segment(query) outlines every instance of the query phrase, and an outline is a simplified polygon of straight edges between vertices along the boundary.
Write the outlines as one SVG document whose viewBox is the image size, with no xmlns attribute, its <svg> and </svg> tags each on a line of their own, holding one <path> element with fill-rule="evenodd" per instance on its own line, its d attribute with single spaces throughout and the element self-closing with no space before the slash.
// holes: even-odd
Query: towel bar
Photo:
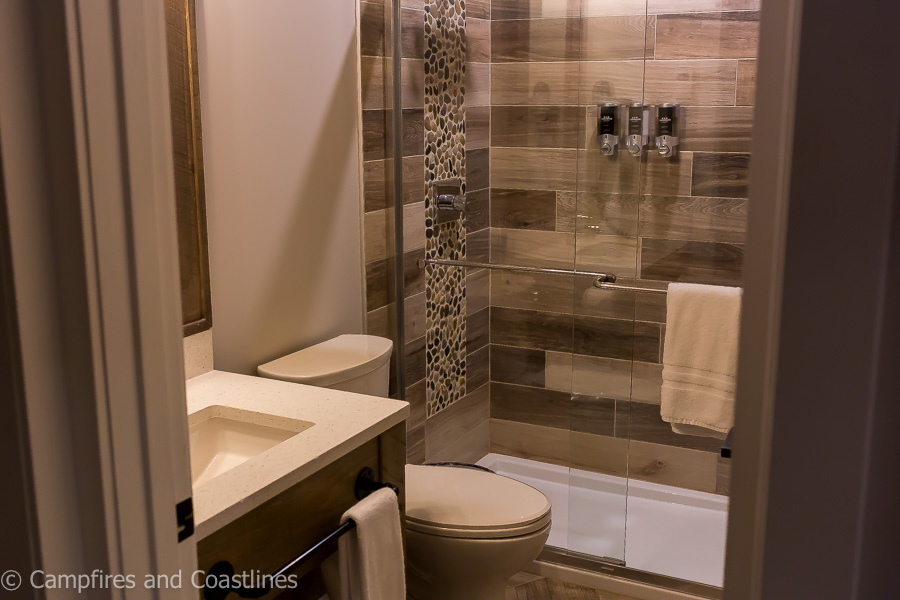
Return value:
<svg viewBox="0 0 900 600">
<path fill-rule="evenodd" d="M 535 267 L 515 265 L 495 264 L 460 260 L 419 258 L 418 263 L 419 268 L 425 268 L 428 264 L 468 268 L 480 268 L 509 271 L 554 274 L 594 278 L 593 286 L 599 289 L 652 293 L 667 293 L 667 289 L 661 288 L 640 287 L 616 283 L 618 276 L 612 273 L 582 271 L 545 267 Z"/>
<path fill-rule="evenodd" d="M 212 566 L 207 574 L 208 579 L 211 575 L 217 583 L 227 580 L 230 585 L 211 587 L 204 585 L 203 596 L 205 600 L 224 600 L 232 591 L 242 598 L 260 598 L 271 592 L 271 587 L 267 584 L 260 587 L 249 587 L 235 584 L 232 579 L 235 573 L 233 565 L 227 561 L 219 561 Z M 281 576 L 285 576 L 298 567 L 331 543 L 356 527 L 356 523 L 350 520 L 339 526 L 314 545 L 288 563 L 271 576 L 268 580 L 273 580 Z M 358 475 L 355 482 L 354 491 L 357 499 L 361 500 L 376 490 L 387 487 L 399 496 L 399 490 L 396 485 L 379 482 L 374 480 L 374 471 L 367 466 Z"/>
</svg>

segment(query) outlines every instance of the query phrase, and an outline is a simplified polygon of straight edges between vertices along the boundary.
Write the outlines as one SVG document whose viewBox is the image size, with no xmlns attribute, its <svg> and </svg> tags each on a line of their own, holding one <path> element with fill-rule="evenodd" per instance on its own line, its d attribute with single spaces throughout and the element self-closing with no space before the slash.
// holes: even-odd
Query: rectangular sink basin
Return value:
<svg viewBox="0 0 900 600">
<path fill-rule="evenodd" d="M 190 448 L 192 481 L 195 488 L 259 455 L 314 425 L 310 422 L 290 419 L 274 418 L 268 415 L 220 406 L 211 406 L 190 416 Z"/>
</svg>

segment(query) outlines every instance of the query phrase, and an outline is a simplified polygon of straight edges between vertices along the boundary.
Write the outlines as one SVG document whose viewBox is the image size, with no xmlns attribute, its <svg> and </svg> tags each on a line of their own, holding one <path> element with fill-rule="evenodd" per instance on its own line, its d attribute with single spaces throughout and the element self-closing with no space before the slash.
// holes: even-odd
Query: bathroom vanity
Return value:
<svg viewBox="0 0 900 600">
<path fill-rule="evenodd" d="M 405 420 L 410 410 L 406 402 L 213 370 L 186 382 L 190 430 L 194 503 L 199 569 L 207 571 L 218 561 L 229 561 L 237 572 L 272 574 L 324 538 L 339 525 L 341 514 L 357 501 L 354 490 L 357 477 L 364 468 L 372 468 L 375 480 L 399 487 L 402 515 L 404 495 Z M 281 597 L 318 599 L 323 592 L 318 566 L 336 547 L 336 543 L 294 571 L 300 580 L 298 589 L 281 592 Z M 280 597 L 275 590 L 266 597 Z"/>
</svg>

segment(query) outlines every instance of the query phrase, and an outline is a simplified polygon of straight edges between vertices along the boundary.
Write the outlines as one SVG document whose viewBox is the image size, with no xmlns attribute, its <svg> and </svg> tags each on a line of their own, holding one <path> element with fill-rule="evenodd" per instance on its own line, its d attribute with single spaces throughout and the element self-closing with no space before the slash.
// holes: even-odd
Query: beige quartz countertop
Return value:
<svg viewBox="0 0 900 600">
<path fill-rule="evenodd" d="M 201 539 L 233 521 L 307 477 L 404 420 L 410 414 L 407 402 L 219 371 L 212 371 L 186 381 L 188 411 L 189 417 L 209 407 L 223 407 L 223 411 L 236 410 L 257 413 L 260 421 L 275 427 L 307 420 L 313 425 L 267 451 L 193 489 L 194 512 L 197 537 Z"/>
</svg>

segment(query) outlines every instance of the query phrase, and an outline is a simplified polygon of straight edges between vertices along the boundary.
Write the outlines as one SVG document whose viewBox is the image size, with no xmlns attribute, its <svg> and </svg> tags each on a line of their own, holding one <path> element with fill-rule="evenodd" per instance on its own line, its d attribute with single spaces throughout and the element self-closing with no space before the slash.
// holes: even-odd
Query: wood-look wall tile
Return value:
<svg viewBox="0 0 900 600">
<path fill-rule="evenodd" d="M 420 109 L 402 109 L 402 151 L 404 157 L 411 156 L 424 155 L 424 108 Z"/>
<path fill-rule="evenodd" d="M 656 32 L 656 59 L 739 58 L 756 58 L 759 41 L 759 13 L 755 11 L 743 11 L 741 12 L 726 12 L 658 15 Z"/>
<path fill-rule="evenodd" d="M 405 298 L 425 291 L 427 278 L 425 269 L 420 268 L 417 260 L 425 258 L 425 248 L 419 248 L 404 253 L 404 290 Z"/>
<path fill-rule="evenodd" d="M 698 196 L 643 196 L 640 205 L 640 235 L 645 237 L 669 239 L 723 242 L 742 244 L 745 240 L 747 212 L 747 200 L 742 198 L 714 198 Z"/>
<path fill-rule="evenodd" d="M 490 452 L 490 425 L 489 420 L 485 420 L 465 433 L 459 438 L 428 457 L 428 462 L 455 462 L 475 464 Z"/>
<path fill-rule="evenodd" d="M 646 0 L 646 9 L 651 14 L 698 12 L 715 12 L 745 10 L 759 10 L 761 0 Z M 590 3 L 601 3 L 609 0 L 586 0 Z"/>
<path fill-rule="evenodd" d="M 406 400 L 410 405 L 410 414 L 407 420 L 408 429 L 418 427 L 424 424 L 426 417 L 426 385 L 424 379 L 406 388 Z"/>
<path fill-rule="evenodd" d="M 543 0 L 541 14 L 542 18 L 578 18 L 582 17 L 582 8 L 583 0 Z"/>
<path fill-rule="evenodd" d="M 564 63 L 517 63 L 493 64 L 491 70 L 491 100 L 493 105 L 577 105 L 579 101 L 579 83 L 581 79 L 579 72 L 579 62 L 566 62 Z"/>
<path fill-rule="evenodd" d="M 580 60 L 581 19 L 540 19 L 538 20 L 525 20 L 491 21 L 491 56 L 493 62 L 542 62 Z"/>
<path fill-rule="evenodd" d="M 601 155 L 599 150 L 592 149 L 578 151 L 577 166 L 578 170 L 577 179 L 573 187 L 577 187 L 579 192 L 592 193 L 637 194 L 641 188 L 642 161 L 621 152 L 616 156 L 611 157 Z"/>
<path fill-rule="evenodd" d="M 560 391 L 571 392 L 572 388 L 573 360 L 573 355 L 569 353 L 555 352 L 549 351 L 545 353 L 545 360 L 544 375 L 546 388 Z"/>
<path fill-rule="evenodd" d="M 626 360 L 576 354 L 572 358 L 572 392 L 576 394 L 615 399 L 628 399 L 631 393 L 632 361 Z"/>
<path fill-rule="evenodd" d="M 366 263 L 386 259 L 389 255 L 388 248 L 393 246 L 393 220 L 388 218 L 388 209 L 364 213 L 364 251 Z"/>
<path fill-rule="evenodd" d="M 384 44 L 385 28 L 385 8 L 382 2 L 360 2 L 360 22 L 359 31 L 362 56 L 385 56 Z"/>
<path fill-rule="evenodd" d="M 581 125 L 582 109 L 574 106 L 493 106 L 491 114 L 491 147 L 532 147 L 555 148 L 578 148 L 579 132 Z"/>
<path fill-rule="evenodd" d="M 737 72 L 737 79 L 736 104 L 739 106 L 752 106 L 755 104 L 757 73 L 757 60 L 742 60 L 738 61 Z"/>
<path fill-rule="evenodd" d="M 571 432 L 567 430 L 524 423 L 491 418 L 490 423 L 491 441 L 490 450 L 494 453 L 523 458 L 565 466 L 569 466 Z"/>
<path fill-rule="evenodd" d="M 363 130 L 363 161 L 384 159 L 387 153 L 385 132 L 390 119 L 390 112 L 381 110 L 363 110 L 362 114 Z M 404 156 L 415 156 L 422 155 L 424 151 L 424 109 L 403 109 L 402 114 L 402 144 Z"/>
<path fill-rule="evenodd" d="M 425 464 L 426 460 L 425 435 L 425 428 L 424 423 L 416 427 L 407 429 L 407 464 L 413 464 L 420 465 Z"/>
<path fill-rule="evenodd" d="M 523 229 L 530 229 L 552 231 L 556 230 L 557 193 L 552 191 L 516 190 L 510 190 L 494 188 L 491 192 L 491 226 L 500 228 Z"/>
<path fill-rule="evenodd" d="M 576 246 L 576 268 L 581 271 L 610 272 L 623 277 L 633 278 L 635 274 L 638 245 L 637 238 L 611 235 L 603 235 L 586 232 L 577 233 Z"/>
<path fill-rule="evenodd" d="M 490 119 L 491 107 L 487 106 L 466 106 L 466 146 L 469 150 L 488 147 L 490 146 Z"/>
<path fill-rule="evenodd" d="M 653 58 L 656 35 L 656 16 L 628 15 L 622 16 L 583 18 L 582 43 L 583 61 L 603 61 Z"/>
<path fill-rule="evenodd" d="M 571 451 L 571 467 L 585 470 L 623 477 L 629 477 L 629 454 L 628 441 L 608 435 L 599 435 L 581 432 L 573 432 L 570 437 Z"/>
<path fill-rule="evenodd" d="M 426 360 L 425 345 L 426 347 L 425 336 L 405 344 L 406 362 L 406 380 L 408 384 L 420 381 L 425 378 L 426 372 Z"/>
<path fill-rule="evenodd" d="M 363 166 L 364 190 L 364 208 L 365 212 L 387 208 L 393 205 L 391 187 L 387 182 L 392 175 L 391 171 L 393 163 L 388 159 L 386 160 L 364 161 Z M 424 155 L 404 157 L 402 161 L 403 175 L 403 185 L 402 196 L 404 205 L 424 201 Z"/>
<path fill-rule="evenodd" d="M 404 205 L 403 209 L 403 244 L 405 252 L 416 249 L 421 248 L 425 246 L 425 202 Z M 394 215 L 391 215 L 387 218 L 391 219 Z"/>
<path fill-rule="evenodd" d="M 478 62 L 483 62 L 487 63 L 491 62 L 490 49 L 490 20 L 474 18 L 470 16 L 466 20 L 466 59 L 467 63 Z"/>
<path fill-rule="evenodd" d="M 749 152 L 752 138 L 753 107 L 686 107 L 684 111 L 682 131 L 680 136 L 681 150 L 686 151 L 730 152 Z M 740 96 L 740 74 L 738 74 L 738 93 Z M 740 73 L 740 63 L 738 69 Z"/>
<path fill-rule="evenodd" d="M 511 383 L 542 388 L 545 386 L 545 352 L 540 350 L 502 346 L 493 343 L 491 349 L 490 364 L 491 380 L 495 382 Z"/>
<path fill-rule="evenodd" d="M 486 188 L 477 191 L 467 192 L 467 199 L 465 215 L 465 226 L 467 233 L 478 231 L 490 226 L 490 206 L 491 190 Z"/>
<path fill-rule="evenodd" d="M 496 188 L 536 190 L 552 190 L 575 191 L 577 162 L 575 150 L 535 148 L 493 148 L 491 159 L 491 183 Z"/>
<path fill-rule="evenodd" d="M 391 68 L 391 58 L 362 56 L 361 61 L 361 80 L 362 108 L 366 110 L 385 108 L 386 98 L 385 79 L 387 70 Z M 424 61 L 419 59 L 401 59 L 401 104 L 403 108 L 418 108 L 424 106 Z"/>
<path fill-rule="evenodd" d="M 466 319 L 466 344 L 467 352 L 473 352 L 487 345 L 490 340 L 490 308 L 485 308 L 475 313 L 469 314 Z"/>
<path fill-rule="evenodd" d="M 570 403 L 571 428 L 574 433 L 584 433 L 607 436 L 613 436 L 615 429 L 615 420 L 616 408 L 619 402 L 615 399 L 590 396 L 575 393 L 571 396 Z"/>
<path fill-rule="evenodd" d="M 573 339 L 573 321 L 572 316 L 524 310 L 495 307 L 491 308 L 490 337 L 494 344 L 500 345 L 525 347 L 565 352 L 571 352 Z"/>
<path fill-rule="evenodd" d="M 686 106 L 730 106 L 735 104 L 737 60 L 689 60 L 685 61 L 668 60 L 646 62 L 644 101 L 650 104 L 657 104 L 665 102 L 677 103 Z"/>
<path fill-rule="evenodd" d="M 644 194 L 669 195 L 692 195 L 692 168 L 694 157 L 693 152 L 681 152 L 673 159 L 660 157 L 657 152 L 648 152 L 644 168 L 641 189 Z"/>
<path fill-rule="evenodd" d="M 387 142 L 386 133 L 388 113 L 382 110 L 362 110 L 362 126 L 363 160 L 368 161 L 384 159 L 387 154 L 386 146 Z"/>
<path fill-rule="evenodd" d="M 468 431 L 490 418 L 489 391 L 480 389 L 468 394 L 427 419 L 425 423 L 426 433 L 426 455 L 429 460 L 438 452 L 463 436 Z"/>
<path fill-rule="evenodd" d="M 492 19 L 491 6 L 491 0 L 468 0 L 466 6 L 467 16 L 470 17 L 482 19 Z"/>
<path fill-rule="evenodd" d="M 571 419 L 570 415 L 571 403 L 570 393 L 562 392 L 535 387 L 505 383 L 491 382 L 491 418 L 563 429 L 571 429 Z"/>
<path fill-rule="evenodd" d="M 491 274 L 491 305 L 505 307 L 558 313 L 571 314 L 573 303 L 573 280 L 578 279 L 571 276 L 541 273 L 516 272 L 495 270 Z"/>
<path fill-rule="evenodd" d="M 466 276 L 466 306 L 467 314 L 474 314 L 486 308 L 490 305 L 490 280 L 491 272 L 488 268 L 472 272 Z"/>
<path fill-rule="evenodd" d="M 743 257 L 744 253 L 743 246 L 723 243 L 669 240 L 642 238 L 641 263 L 641 277 L 648 279 L 739 286 L 741 282 Z"/>
<path fill-rule="evenodd" d="M 646 363 L 635 361 L 632 366 L 632 390 L 631 397 L 633 401 L 655 404 L 660 404 L 660 400 L 662 381 L 662 365 L 655 363 Z"/>
<path fill-rule="evenodd" d="M 666 317 L 666 294 L 638 293 L 619 290 L 603 290 L 595 288 L 591 279 L 584 277 L 574 278 L 574 313 L 588 316 L 596 316 L 609 318 L 655 322 L 664 322 Z M 644 286 L 652 286 L 654 282 L 640 282 Z"/>
<path fill-rule="evenodd" d="M 646 481 L 701 491 L 714 493 L 716 488 L 717 453 L 715 453 L 632 440 L 628 444 L 628 477 Z"/>
<path fill-rule="evenodd" d="M 577 216 L 576 207 L 577 209 L 577 195 L 573 192 L 566 192 L 560 191 L 556 193 L 556 230 L 560 232 L 566 232 L 570 233 L 575 232 Z"/>
<path fill-rule="evenodd" d="M 467 352 L 466 361 L 466 367 L 467 389 L 476 390 L 482 386 L 488 384 L 490 379 L 490 345 L 487 345 L 472 352 Z"/>
<path fill-rule="evenodd" d="M 635 194 L 622 194 L 579 192 L 577 196 L 577 210 L 576 231 L 579 235 L 584 234 L 601 234 L 636 237 L 638 230 L 638 216 L 639 196 Z"/>
<path fill-rule="evenodd" d="M 471 234 L 467 234 L 466 239 L 466 252 L 468 261 L 477 262 L 489 263 L 491 259 L 491 237 L 490 228 L 487 228 Z"/>
<path fill-rule="evenodd" d="M 401 13 L 401 56 L 404 58 L 424 58 L 425 48 L 424 21 L 424 12 L 419 10 L 413 10 L 402 8 Z"/>
<path fill-rule="evenodd" d="M 748 197 L 749 174 L 750 168 L 750 155 L 742 153 L 698 153 L 694 153 L 691 193 L 698 196 L 741 198 Z"/>
<path fill-rule="evenodd" d="M 491 228 L 491 256 L 496 264 L 507 264 L 572 269 L 575 263 L 575 235 L 550 231 Z"/>
<path fill-rule="evenodd" d="M 616 407 L 616 420 L 615 435 L 619 437 L 682 448 L 688 448 L 708 452 L 719 453 L 722 444 L 721 440 L 711 437 L 696 436 L 679 434 L 674 432 L 670 423 L 663 421 L 660 415 L 660 406 L 638 402 L 619 401 Z"/>
<path fill-rule="evenodd" d="M 486 148 L 480 148 L 466 151 L 466 188 L 467 192 L 475 191 L 489 188 L 491 183 L 490 176 L 490 149 Z"/>
<path fill-rule="evenodd" d="M 488 63 L 469 63 L 466 68 L 465 79 L 465 103 L 467 107 L 480 106 L 489 106 L 491 103 L 491 65 Z"/>
<path fill-rule="evenodd" d="M 637 60 L 627 61 L 581 62 L 579 89 L 579 101 L 583 104 L 594 105 L 605 102 L 618 102 L 623 103 L 639 101 L 643 97 L 645 61 Z"/>
<path fill-rule="evenodd" d="M 426 311 L 425 292 L 424 292 L 405 298 L 404 307 L 405 337 L 407 343 L 425 335 L 426 331 Z"/>
<path fill-rule="evenodd" d="M 367 334 L 386 338 L 393 339 L 396 332 L 396 325 L 395 321 L 396 313 L 396 304 L 390 304 L 380 308 L 367 312 L 366 318 Z"/>
<path fill-rule="evenodd" d="M 491 20 L 497 20 L 520 19 L 537 19 L 542 17 L 542 0 L 491 0 Z"/>
<path fill-rule="evenodd" d="M 394 282 L 395 271 L 393 259 L 386 258 L 369 262 L 365 264 L 366 280 L 367 311 L 372 311 L 395 301 Z"/>
<path fill-rule="evenodd" d="M 591 317 L 576 315 L 574 319 L 574 352 L 578 354 L 647 362 L 659 362 L 660 330 L 658 325 L 652 324 Z"/>
</svg>

